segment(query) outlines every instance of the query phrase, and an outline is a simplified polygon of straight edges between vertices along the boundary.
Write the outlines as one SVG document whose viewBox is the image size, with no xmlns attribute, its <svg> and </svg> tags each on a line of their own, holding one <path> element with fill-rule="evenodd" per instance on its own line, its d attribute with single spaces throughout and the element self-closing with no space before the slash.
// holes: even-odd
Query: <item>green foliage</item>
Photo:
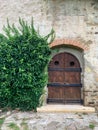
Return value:
<svg viewBox="0 0 98 130">
<path fill-rule="evenodd" d="M 13 130 L 20 130 L 19 127 L 14 123 L 12 122 L 7 126 Z"/>
<path fill-rule="evenodd" d="M 39 105 L 39 100 L 42 94 L 47 81 L 47 76 L 45 72 L 45 68 L 46 68 L 49 61 L 49 56 L 50 58 L 51 51 L 49 47 L 49 43 L 51 43 L 54 38 L 54 33 L 53 29 L 48 35 L 44 37 L 40 36 L 34 28 L 33 21 L 33 19 L 30 26 L 24 20 L 19 18 L 19 22 L 20 26 L 19 28 L 15 27 L 15 25 L 10 25 L 8 20 L 7 23 L 7 27 L 4 27 L 5 35 L 1 34 L 0 37 L 0 107 L 2 108 L 7 107 L 13 109 L 20 108 L 18 109 L 25 110 L 32 110 L 32 108 L 35 112 L 36 110 Z"/>
<path fill-rule="evenodd" d="M 0 118 L 0 129 L 1 127 L 4 122 L 5 118 Z"/>
<path fill-rule="evenodd" d="M 95 127 L 95 125 L 93 124 L 89 124 L 89 128 L 93 130 Z"/>
<path fill-rule="evenodd" d="M 28 126 L 26 122 L 22 121 L 21 126 L 23 129 L 24 130 L 29 130 Z"/>
</svg>

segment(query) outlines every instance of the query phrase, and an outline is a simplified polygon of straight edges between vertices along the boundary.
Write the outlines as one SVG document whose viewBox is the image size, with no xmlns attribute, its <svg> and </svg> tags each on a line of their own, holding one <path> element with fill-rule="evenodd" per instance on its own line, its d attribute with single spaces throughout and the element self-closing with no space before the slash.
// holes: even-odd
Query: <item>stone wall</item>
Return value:
<svg viewBox="0 0 98 130">
<path fill-rule="evenodd" d="M 36 29 L 39 29 L 40 34 L 45 35 L 49 33 L 51 29 L 53 27 L 56 33 L 56 39 L 67 39 L 71 41 L 77 41 L 75 45 L 81 48 L 82 47 L 84 55 L 84 68 L 83 66 L 84 74 L 83 72 L 84 79 L 83 84 L 84 100 L 84 104 L 87 105 L 94 105 L 94 104 L 98 98 L 98 0 L 0 0 L 0 32 L 2 32 L 2 28 L 6 23 L 6 19 L 8 18 L 10 22 L 11 23 L 15 23 L 16 26 L 18 26 L 18 18 L 21 17 L 28 21 L 28 24 L 30 21 L 32 16 L 33 18 Z M 69 44 L 67 40 L 66 40 L 61 44 Z M 56 40 L 58 42 L 54 45 L 57 46 L 61 42 Z M 78 42 L 79 43 L 81 44 L 79 46 Z"/>
</svg>

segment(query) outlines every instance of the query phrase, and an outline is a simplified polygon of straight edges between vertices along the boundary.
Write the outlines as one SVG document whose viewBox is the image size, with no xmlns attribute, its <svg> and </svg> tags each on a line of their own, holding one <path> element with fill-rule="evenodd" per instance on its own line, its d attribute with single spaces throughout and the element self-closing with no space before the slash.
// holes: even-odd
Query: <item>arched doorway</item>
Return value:
<svg viewBox="0 0 98 130">
<path fill-rule="evenodd" d="M 81 103 L 82 99 L 81 101 L 81 86 L 82 88 L 81 79 L 81 69 L 80 64 L 77 58 L 73 55 L 71 53 L 63 52 L 58 54 L 53 57 L 49 64 L 48 71 L 48 77 L 49 75 L 48 84 L 48 97 L 47 102 L 50 103 L 48 102 L 57 103 Z"/>
</svg>

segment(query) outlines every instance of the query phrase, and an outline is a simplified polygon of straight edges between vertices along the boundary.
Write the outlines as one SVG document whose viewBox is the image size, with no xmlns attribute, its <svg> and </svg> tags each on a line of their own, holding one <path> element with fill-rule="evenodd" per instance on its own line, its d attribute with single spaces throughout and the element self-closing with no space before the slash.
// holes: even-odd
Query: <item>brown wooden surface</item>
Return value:
<svg viewBox="0 0 98 130">
<path fill-rule="evenodd" d="M 76 68 L 80 68 L 80 66 L 79 62 L 76 57 L 69 53 L 60 53 L 54 56 L 49 64 L 49 71 L 48 72 L 49 78 L 48 82 L 51 84 L 55 83 L 60 85 L 58 86 L 49 85 L 48 88 L 48 99 L 50 99 L 54 100 L 54 102 L 61 100 L 65 102 L 67 101 L 67 102 L 71 100 L 74 102 L 74 100 L 81 100 L 81 87 L 74 86 L 70 86 L 71 85 L 69 84 L 80 84 L 81 82 L 81 72 L 75 71 L 70 71 L 62 70 L 61 72 L 61 69 L 67 69 Z M 56 69 L 58 70 L 53 70 L 51 71 L 50 69 Z M 65 84 L 65 86 L 63 86 L 64 84 Z M 66 85 L 69 85 L 69 86 L 67 86 Z"/>
</svg>

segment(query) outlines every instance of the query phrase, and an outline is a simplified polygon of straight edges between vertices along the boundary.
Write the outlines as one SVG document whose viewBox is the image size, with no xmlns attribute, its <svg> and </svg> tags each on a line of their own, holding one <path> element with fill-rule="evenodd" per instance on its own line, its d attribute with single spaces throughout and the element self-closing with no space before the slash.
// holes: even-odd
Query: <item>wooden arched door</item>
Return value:
<svg viewBox="0 0 98 130">
<path fill-rule="evenodd" d="M 49 75 L 48 84 L 48 97 L 47 102 L 68 103 L 81 103 L 81 86 L 82 88 L 81 79 L 81 71 L 80 64 L 77 58 L 73 55 L 69 53 L 67 53 L 63 52 L 65 53 L 60 53 L 54 56 L 50 62 L 49 64 L 48 71 L 48 77 Z"/>
</svg>

